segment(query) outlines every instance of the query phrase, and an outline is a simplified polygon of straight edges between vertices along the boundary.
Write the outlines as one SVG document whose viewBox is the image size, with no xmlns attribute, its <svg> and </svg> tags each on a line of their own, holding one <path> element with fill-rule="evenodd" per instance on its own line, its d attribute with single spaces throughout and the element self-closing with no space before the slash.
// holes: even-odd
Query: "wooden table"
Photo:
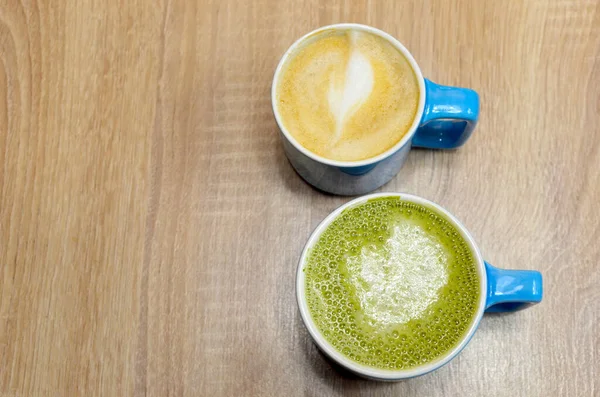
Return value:
<svg viewBox="0 0 600 397">
<path fill-rule="evenodd" d="M 0 396 L 319 396 L 323 395 L 408 396 L 600 396 L 600 2 L 596 0 L 432 1 L 144 1 L 110 2 L 2 0 L 0 12 Z M 499 267 L 542 270 L 545 278 L 544 303 L 513 315 L 486 315 L 469 347 L 450 364 L 432 374 L 401 383 L 381 383 L 345 377 L 318 353 L 300 320 L 293 290 L 298 256 L 310 232 L 329 212 L 349 199 L 321 194 L 303 182 L 286 161 L 271 111 L 270 82 L 279 57 L 296 38 L 318 26 L 345 21 L 367 23 L 396 35 L 412 52 L 428 78 L 441 83 L 471 87 L 481 94 L 481 120 L 471 140 L 457 152 L 414 151 L 398 177 L 380 190 L 417 193 L 450 209 L 472 232 L 488 260 Z"/>
</svg>

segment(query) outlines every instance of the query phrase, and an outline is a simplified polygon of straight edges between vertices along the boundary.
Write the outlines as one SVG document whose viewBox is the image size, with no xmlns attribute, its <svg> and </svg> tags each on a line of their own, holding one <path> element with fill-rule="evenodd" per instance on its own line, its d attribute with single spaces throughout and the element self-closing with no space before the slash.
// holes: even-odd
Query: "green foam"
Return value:
<svg viewBox="0 0 600 397">
<path fill-rule="evenodd" d="M 409 369 L 433 361 L 442 356 L 459 343 L 471 324 L 478 309 L 480 282 L 473 255 L 467 243 L 453 225 L 432 209 L 404 201 L 397 197 L 386 197 L 369 200 L 365 203 L 345 210 L 328 226 L 310 252 L 304 269 L 306 298 L 310 314 L 319 330 L 335 349 L 356 362 L 371 367 L 390 370 Z"/>
</svg>

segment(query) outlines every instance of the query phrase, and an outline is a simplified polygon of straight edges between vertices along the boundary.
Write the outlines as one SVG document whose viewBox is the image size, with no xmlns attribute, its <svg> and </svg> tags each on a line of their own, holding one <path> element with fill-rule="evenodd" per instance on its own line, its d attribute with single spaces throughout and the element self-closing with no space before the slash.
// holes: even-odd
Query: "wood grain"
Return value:
<svg viewBox="0 0 600 397">
<path fill-rule="evenodd" d="M 263 0 L 254 2 L 161 0 L 129 2 L 2 0 L 0 12 L 0 396 L 299 396 L 444 396 L 464 394 L 502 396 L 600 396 L 600 210 L 600 2 L 596 0 L 420 1 Z M 342 375 L 317 352 L 300 320 L 294 297 L 294 273 L 302 246 L 317 223 L 347 198 L 323 195 L 302 182 L 285 159 L 270 108 L 270 81 L 279 57 L 297 37 L 321 25 L 344 21 L 371 24 L 396 36 L 410 49 L 428 78 L 441 83 L 471 87 L 481 93 L 481 122 L 469 143 L 456 152 L 413 151 L 399 176 L 380 190 L 412 192 L 435 201 L 450 209 L 472 232 L 489 261 L 500 267 L 539 269 L 545 276 L 545 300 L 540 306 L 510 315 L 486 316 L 468 348 L 453 362 L 430 375 L 400 383 L 375 383 Z"/>
</svg>

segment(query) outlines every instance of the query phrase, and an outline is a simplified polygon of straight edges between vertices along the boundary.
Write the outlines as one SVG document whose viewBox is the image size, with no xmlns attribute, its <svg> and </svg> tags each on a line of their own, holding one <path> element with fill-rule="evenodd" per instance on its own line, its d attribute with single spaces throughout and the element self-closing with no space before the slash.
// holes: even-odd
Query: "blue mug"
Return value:
<svg viewBox="0 0 600 397">
<path fill-rule="evenodd" d="M 468 230 L 450 213 L 439 205 L 418 196 L 400 193 L 376 193 L 357 198 L 339 207 L 325 218 L 317 227 L 309 238 L 301 255 L 296 274 L 296 290 L 297 300 L 302 320 L 319 349 L 332 360 L 348 370 L 362 377 L 376 380 L 393 381 L 402 380 L 426 374 L 439 368 L 451 361 L 465 348 L 476 331 L 484 313 L 497 312 L 509 312 L 524 309 L 542 301 L 543 292 L 542 276 L 540 272 L 529 270 L 512 270 L 496 268 L 484 260 L 478 247 Z M 480 282 L 479 300 L 474 318 L 460 341 L 451 349 L 442 356 L 432 361 L 407 370 L 385 370 L 366 366 L 352 360 L 335 349 L 321 333 L 315 324 L 309 311 L 305 293 L 305 274 L 304 269 L 309 254 L 321 235 L 336 218 L 347 209 L 364 203 L 372 199 L 382 197 L 398 197 L 403 200 L 432 209 L 453 225 L 467 243 L 474 257 Z"/>
<path fill-rule="evenodd" d="M 479 112 L 479 98 L 477 93 L 471 89 L 443 86 L 423 78 L 420 68 L 408 50 L 397 40 L 385 32 L 365 25 L 346 23 L 322 27 L 304 36 L 295 42 L 282 57 L 275 72 L 271 93 L 273 112 L 282 136 L 285 153 L 296 172 L 306 181 L 319 190 L 338 195 L 359 195 L 375 190 L 389 181 L 396 175 L 404 163 L 411 147 L 417 147 L 435 149 L 456 149 L 467 141 L 476 125 Z M 380 155 L 362 161 L 339 161 L 328 159 L 313 153 L 301 145 L 287 130 L 283 124 L 277 107 L 278 103 L 276 89 L 282 70 L 286 63 L 307 38 L 325 30 L 329 31 L 337 29 L 344 30 L 350 29 L 365 31 L 382 37 L 401 52 L 409 62 L 417 77 L 420 93 L 417 114 L 409 130 L 397 144 Z"/>
</svg>

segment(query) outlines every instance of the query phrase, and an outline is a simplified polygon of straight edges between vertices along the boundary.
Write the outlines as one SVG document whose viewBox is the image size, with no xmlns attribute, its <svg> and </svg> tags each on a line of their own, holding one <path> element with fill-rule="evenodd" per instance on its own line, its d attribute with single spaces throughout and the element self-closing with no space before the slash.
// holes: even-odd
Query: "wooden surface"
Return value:
<svg viewBox="0 0 600 397">
<path fill-rule="evenodd" d="M 120 2 L 1 0 L 0 13 L 0 396 L 319 396 L 323 395 L 366 396 L 600 396 L 600 2 L 595 0 L 483 1 L 341 1 L 281 0 L 245 2 L 219 1 L 134 1 Z M 411 192 L 435 201 L 451 210 L 472 232 L 488 261 L 500 267 L 538 269 L 544 273 L 545 295 L 542 305 L 514 314 L 485 317 L 468 348 L 446 367 L 426 376 L 401 383 L 378 383 L 345 377 L 318 353 L 300 320 L 294 296 L 294 277 L 301 248 L 317 223 L 348 198 L 323 195 L 305 184 L 286 162 L 270 107 L 270 82 L 279 57 L 297 37 L 318 26 L 343 21 L 368 23 L 396 36 L 411 50 L 426 76 L 437 82 L 472 87 L 481 94 L 481 120 L 470 142 L 456 152 L 413 151 L 400 175 L 381 190 Z"/>
</svg>

